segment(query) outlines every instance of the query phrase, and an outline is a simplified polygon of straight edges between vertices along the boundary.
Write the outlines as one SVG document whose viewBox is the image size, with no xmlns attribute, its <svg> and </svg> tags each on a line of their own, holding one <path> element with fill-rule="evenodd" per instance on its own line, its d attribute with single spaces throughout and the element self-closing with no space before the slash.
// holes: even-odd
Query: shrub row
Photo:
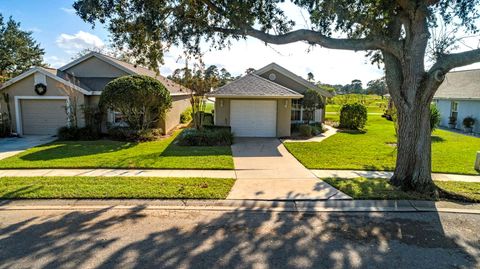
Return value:
<svg viewBox="0 0 480 269">
<path fill-rule="evenodd" d="M 162 136 L 163 131 L 161 128 L 140 130 L 136 130 L 126 127 L 113 127 L 108 129 L 108 134 L 110 138 L 114 140 L 127 141 L 143 142 L 148 141 L 153 141 L 157 139 Z"/>
<path fill-rule="evenodd" d="M 58 138 L 61 140 L 69 140 L 73 141 L 78 140 L 96 140 L 100 138 L 101 138 L 101 133 L 96 130 L 97 129 L 85 127 L 81 128 L 73 127 L 61 127 L 58 131 Z"/>
<path fill-rule="evenodd" d="M 233 135 L 230 130 L 230 128 L 216 128 L 212 127 L 200 130 L 194 129 L 185 129 L 182 133 L 179 138 L 179 145 L 186 146 L 230 146 L 233 142 Z"/>
<path fill-rule="evenodd" d="M 303 124 L 298 127 L 298 129 L 301 137 L 309 137 L 316 136 L 324 132 L 322 125 L 320 123 L 316 123 L 314 124 L 309 124 L 311 125 Z"/>
</svg>

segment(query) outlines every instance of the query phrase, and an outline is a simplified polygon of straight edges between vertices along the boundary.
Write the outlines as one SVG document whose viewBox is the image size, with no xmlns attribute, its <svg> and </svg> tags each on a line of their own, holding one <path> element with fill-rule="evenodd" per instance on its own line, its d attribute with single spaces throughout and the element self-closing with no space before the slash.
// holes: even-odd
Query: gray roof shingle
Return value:
<svg viewBox="0 0 480 269">
<path fill-rule="evenodd" d="M 475 70 L 456 71 L 448 73 L 444 81 L 439 88 L 436 93 L 434 97 L 436 99 L 480 99 L 480 68 Z"/>
<path fill-rule="evenodd" d="M 248 74 L 221 87 L 215 90 L 208 94 L 208 96 L 217 97 L 270 97 L 297 98 L 301 98 L 304 96 L 296 92 L 278 84 L 270 81 L 259 76 L 254 74 Z"/>
</svg>

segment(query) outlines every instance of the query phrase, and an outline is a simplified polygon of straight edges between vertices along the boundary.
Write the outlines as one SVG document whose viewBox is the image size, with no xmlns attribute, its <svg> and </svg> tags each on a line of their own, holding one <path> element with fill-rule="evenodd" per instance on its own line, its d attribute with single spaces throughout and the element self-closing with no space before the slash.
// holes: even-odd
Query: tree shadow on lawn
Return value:
<svg viewBox="0 0 480 269">
<path fill-rule="evenodd" d="M 80 141 L 56 142 L 38 147 L 48 147 L 45 149 L 26 154 L 19 158 L 26 161 L 46 161 L 51 160 L 85 156 L 108 153 L 111 153 L 131 148 L 137 145 L 137 142 L 123 142 L 107 140 L 98 140 L 94 141 Z"/>
<path fill-rule="evenodd" d="M 477 254 L 480 248 L 477 235 L 447 235 L 443 229 L 442 221 L 437 213 L 336 213 L 332 212 L 318 213 L 274 212 L 260 209 L 254 212 L 246 210 L 236 210 L 232 212 L 159 211 L 145 210 L 144 206 L 139 206 L 127 212 L 103 210 L 95 211 L 76 211 L 68 213 L 55 212 L 43 217 L 30 217 L 26 220 L 14 221 L 0 229 L 0 246 L 9 246 L 0 248 L 0 268 L 20 267 L 54 268 L 78 268 L 85 267 L 108 268 L 310 268 L 449 268 L 454 267 L 475 268 L 479 261 Z M 480 217 L 475 215 L 468 221 L 472 226 Z M 447 216 L 451 223 L 456 216 Z"/>
</svg>

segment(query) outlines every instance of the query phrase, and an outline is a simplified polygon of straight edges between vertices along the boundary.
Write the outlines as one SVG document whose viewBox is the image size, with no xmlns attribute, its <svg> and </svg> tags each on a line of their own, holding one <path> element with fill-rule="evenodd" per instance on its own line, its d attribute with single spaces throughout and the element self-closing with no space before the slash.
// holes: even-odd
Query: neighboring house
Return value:
<svg viewBox="0 0 480 269">
<path fill-rule="evenodd" d="M 449 122 L 449 117 L 454 117 L 457 119 L 455 128 L 459 129 L 463 129 L 463 118 L 470 116 L 476 119 L 473 132 L 480 133 L 480 69 L 475 70 L 457 71 L 446 74 L 445 80 L 441 85 L 435 95 L 434 100 L 441 114 L 441 126 L 447 127 Z"/>
<path fill-rule="evenodd" d="M 313 84 L 289 71 L 275 63 L 272 63 L 250 74 L 248 74 L 217 89 L 207 95 L 211 97 L 215 97 L 215 124 L 222 126 L 231 126 L 234 135 L 242 137 L 286 137 L 291 135 L 291 124 L 297 122 L 302 122 L 304 119 L 304 112 L 301 103 L 303 95 L 307 89 L 313 89 L 318 91 L 324 98 L 333 96 L 332 94 L 319 88 Z M 314 122 L 323 122 L 325 113 L 324 109 L 320 109 L 315 112 Z"/>
<path fill-rule="evenodd" d="M 98 106 L 100 96 L 106 84 L 118 77 L 137 74 L 149 76 L 157 79 L 166 87 L 172 97 L 172 108 L 167 113 L 166 117 L 159 125 L 166 133 L 180 123 L 180 115 L 190 104 L 190 91 L 186 88 L 167 79 L 148 69 L 130 64 L 96 52 L 92 52 L 58 69 L 35 67 L 8 81 L 0 89 L 0 93 L 6 92 L 9 94 L 12 113 L 13 128 L 19 135 L 54 135 L 60 127 L 68 125 L 67 107 L 72 107 L 67 104 L 76 100 L 77 105 L 78 125 L 82 128 L 85 124 L 84 114 L 82 108 Z M 104 129 L 109 125 L 119 124 L 123 116 L 110 110 L 102 124 Z M 36 91 L 35 88 L 39 85 L 46 85 L 46 92 L 42 94 L 42 89 Z M 0 112 L 6 110 L 6 104 L 0 102 Z"/>
</svg>

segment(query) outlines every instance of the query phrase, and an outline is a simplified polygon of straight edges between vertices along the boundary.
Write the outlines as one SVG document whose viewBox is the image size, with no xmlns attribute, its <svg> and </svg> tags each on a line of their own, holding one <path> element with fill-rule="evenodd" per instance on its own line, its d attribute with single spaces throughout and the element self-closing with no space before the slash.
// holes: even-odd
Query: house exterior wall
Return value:
<svg viewBox="0 0 480 269">
<path fill-rule="evenodd" d="M 262 100 L 277 100 L 277 112 L 276 133 L 277 137 L 285 137 L 290 136 L 291 132 L 291 99 L 261 99 Z M 233 100 L 259 100 L 259 99 L 225 98 L 216 98 L 215 103 L 215 125 L 224 126 L 230 126 L 230 101 Z"/>
<path fill-rule="evenodd" d="M 115 78 L 123 76 L 129 74 L 124 71 L 106 62 L 101 60 L 96 57 L 92 57 L 80 63 L 65 70 L 65 72 L 69 73 L 79 78 L 85 77 L 94 78 Z"/>
<path fill-rule="evenodd" d="M 175 127 L 180 123 L 180 117 L 181 113 L 185 111 L 191 105 L 190 102 L 190 96 L 188 95 L 184 95 L 180 96 L 173 96 L 172 99 L 172 108 L 168 111 L 165 119 L 161 122 L 160 126 L 165 134 L 166 133 L 167 133 Z"/>
<path fill-rule="evenodd" d="M 459 129 L 463 129 L 463 120 L 465 117 L 472 116 L 476 121 L 474 127 L 474 132 L 480 133 L 480 100 L 464 100 L 442 99 L 437 99 L 436 103 L 441 115 L 441 119 L 440 126 L 444 127 L 448 127 L 448 123 L 450 115 L 452 101 L 458 102 L 458 109 L 457 124 L 455 128 Z"/>
<path fill-rule="evenodd" d="M 34 90 L 35 80 L 34 78 L 35 74 L 33 74 L 9 86 L 1 91 L 9 94 L 9 100 L 11 111 L 12 124 L 14 132 L 18 132 L 16 124 L 16 110 L 15 97 L 32 96 L 40 98 L 44 98 L 50 96 L 70 96 L 70 100 L 72 103 L 73 97 L 76 97 L 77 103 L 77 111 L 78 123 L 79 127 L 83 127 L 85 124 L 82 107 L 85 103 L 85 96 L 79 92 L 74 89 L 70 89 L 71 93 L 67 94 L 65 90 L 61 88 L 67 86 L 49 77 L 46 77 L 47 92 L 41 96 L 37 94 Z M 2 101 L 1 108 L 2 112 L 6 112 L 6 104 Z"/>
</svg>

